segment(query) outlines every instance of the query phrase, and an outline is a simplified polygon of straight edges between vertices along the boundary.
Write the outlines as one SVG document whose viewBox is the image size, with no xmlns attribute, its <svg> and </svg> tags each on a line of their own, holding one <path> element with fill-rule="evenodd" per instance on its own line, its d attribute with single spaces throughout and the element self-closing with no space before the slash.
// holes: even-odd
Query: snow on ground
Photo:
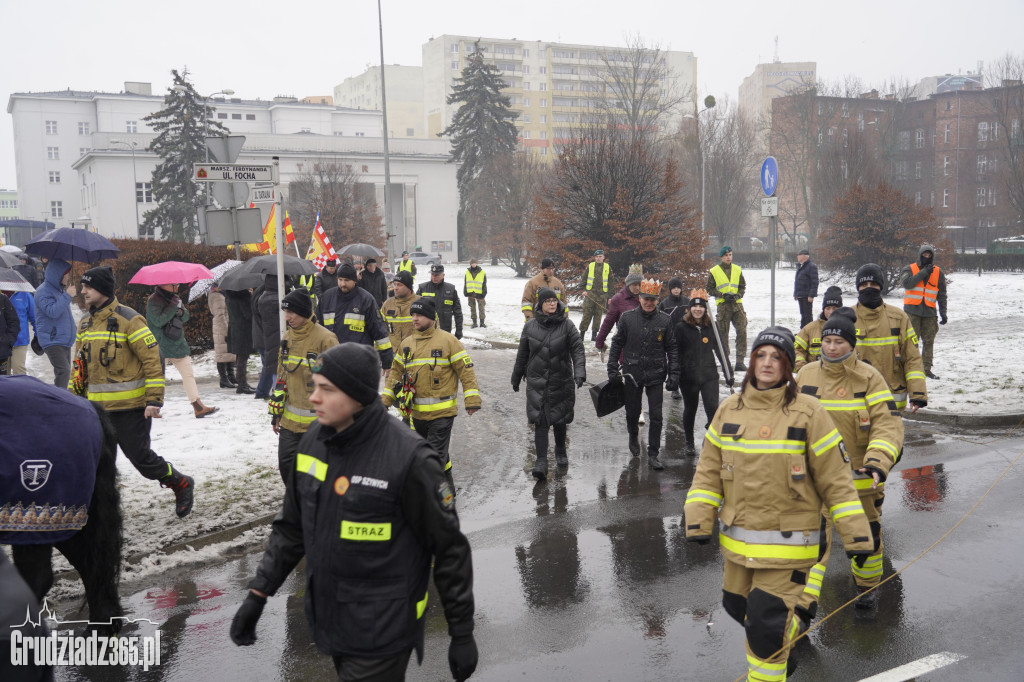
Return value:
<svg viewBox="0 0 1024 682">
<path fill-rule="evenodd" d="M 124 566 L 124 579 L 138 578 L 179 563 L 207 560 L 234 546 L 263 543 L 269 528 L 256 528 L 229 542 L 166 556 L 161 548 L 278 511 L 284 490 L 277 468 L 276 444 L 265 402 L 218 387 L 214 355 L 210 352 L 193 359 L 202 400 L 220 411 L 201 420 L 195 418 L 175 369 L 167 367 L 167 388 L 162 418 L 153 421 L 152 449 L 196 480 L 194 511 L 187 519 L 178 519 L 173 512 L 173 493 L 142 477 L 121 455 L 118 461 L 125 522 L 125 556 L 145 555 L 141 562 Z M 950 321 L 937 335 L 934 370 L 942 379 L 928 382 L 931 409 L 973 414 L 1019 411 L 1024 402 L 1021 366 L 1024 342 L 1024 275 L 1005 273 L 955 273 L 947 277 Z M 485 339 L 517 342 L 523 325 L 520 302 L 526 279 L 515 278 L 512 270 L 503 266 L 488 267 L 487 329 L 471 329 L 468 309 L 464 309 L 467 348 L 486 348 Z M 767 270 L 745 270 L 749 341 L 770 322 L 770 274 Z M 798 309 L 791 295 L 793 269 L 776 271 L 776 322 L 796 329 Z M 29 373 L 52 382 L 52 371 L 46 358 L 28 354 Z M 599 381 L 605 375 L 591 343 L 587 340 L 589 379 Z M 465 265 L 447 265 L 447 279 L 461 290 Z M 55 594 L 76 594 L 81 583 L 62 581 Z M 248 378 L 255 385 L 259 360 L 250 359 Z M 844 302 L 855 303 L 851 282 L 844 283 Z M 570 316 L 577 325 L 582 313 L 575 309 Z M 56 560 L 58 571 L 68 567 L 61 557 Z M 893 296 L 887 301 L 901 306 L 901 297 Z M 820 311 L 820 296 L 815 303 L 815 313 Z M 821 283 L 821 294 L 829 283 Z"/>
</svg>

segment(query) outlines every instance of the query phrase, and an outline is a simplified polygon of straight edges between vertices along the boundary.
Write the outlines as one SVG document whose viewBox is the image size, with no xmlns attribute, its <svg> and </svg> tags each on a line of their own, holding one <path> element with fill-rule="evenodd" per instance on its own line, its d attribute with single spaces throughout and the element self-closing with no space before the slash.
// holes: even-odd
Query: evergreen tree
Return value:
<svg viewBox="0 0 1024 682">
<path fill-rule="evenodd" d="M 461 164 L 457 176 L 461 204 L 465 203 L 471 193 L 473 182 L 492 159 L 504 154 L 512 154 L 516 149 L 518 135 L 513 122 L 519 113 L 511 111 L 511 98 L 501 93 L 505 85 L 498 69 L 492 64 L 485 63 L 478 41 L 460 77 L 456 79 L 452 92 L 447 99 L 448 104 L 462 103 L 454 115 L 452 123 L 438 135 L 451 137 L 452 149 L 450 161 Z"/>
<path fill-rule="evenodd" d="M 194 163 L 205 161 L 205 136 L 210 133 L 227 132 L 226 128 L 217 121 L 208 121 L 207 107 L 187 78 L 187 71 L 183 75 L 172 69 L 173 83 L 164 99 L 164 108 L 144 118 L 158 134 L 148 148 L 162 159 L 152 175 L 154 199 L 159 203 L 156 208 L 146 213 L 142 225 L 142 232 L 153 235 L 158 231 L 161 238 L 195 243 L 199 233 L 196 211 L 200 203 L 200 190 L 192 179 Z"/>
</svg>

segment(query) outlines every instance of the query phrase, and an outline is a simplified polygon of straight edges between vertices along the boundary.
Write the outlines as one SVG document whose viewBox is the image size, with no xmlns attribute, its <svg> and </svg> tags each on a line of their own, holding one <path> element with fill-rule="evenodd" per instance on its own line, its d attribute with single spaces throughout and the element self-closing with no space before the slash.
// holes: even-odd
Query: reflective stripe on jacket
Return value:
<svg viewBox="0 0 1024 682">
<path fill-rule="evenodd" d="M 471 268 L 466 271 L 464 279 L 464 294 L 468 297 L 483 298 L 486 294 L 486 273 L 482 268 L 478 268 L 476 273 L 474 274 Z"/>
<path fill-rule="evenodd" d="M 307 318 L 304 323 L 297 328 L 287 328 L 283 340 L 287 345 L 287 353 L 279 350 L 276 374 L 279 380 L 284 379 L 286 386 L 286 402 L 280 426 L 294 433 L 304 433 L 316 418 L 315 412 L 309 398 L 314 388 L 311 369 L 312 364 L 323 351 L 338 344 L 336 334 Z"/>
<path fill-rule="evenodd" d="M 396 387 L 400 388 L 404 371 L 408 371 L 413 378 L 415 393 L 413 404 L 413 415 L 415 419 L 430 420 L 457 415 L 457 392 L 460 381 L 463 388 L 465 407 L 481 407 L 481 400 L 471 359 L 460 342 L 451 334 L 433 326 L 424 331 L 418 331 L 401 341 L 400 348 L 396 351 L 388 382 L 382 393 L 382 399 L 385 406 L 390 406 L 395 401 Z M 409 348 L 409 354 L 406 358 L 405 348 Z"/>
<path fill-rule="evenodd" d="M 858 340 L 856 351 L 860 359 L 873 366 L 886 380 L 899 408 L 903 410 L 909 398 L 927 400 L 926 382 L 922 359 L 917 344 L 919 340 L 905 312 L 887 303 L 873 310 L 859 303 L 854 308 L 857 317 L 856 332 Z"/>
<path fill-rule="evenodd" d="M 410 309 L 412 303 L 420 297 L 414 293 L 404 298 L 392 297 L 385 300 L 382 305 L 380 311 L 386 325 L 393 351 L 396 355 L 401 352 L 400 344 L 403 339 L 415 332 L 412 322 L 412 318 Z"/>
</svg>

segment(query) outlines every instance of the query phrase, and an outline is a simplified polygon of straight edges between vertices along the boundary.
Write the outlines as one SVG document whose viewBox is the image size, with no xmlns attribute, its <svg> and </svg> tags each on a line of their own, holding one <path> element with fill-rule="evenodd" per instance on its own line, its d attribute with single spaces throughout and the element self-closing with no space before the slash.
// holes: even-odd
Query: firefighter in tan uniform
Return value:
<svg viewBox="0 0 1024 682">
<path fill-rule="evenodd" d="M 564 284 L 554 275 L 554 262 L 548 258 L 544 258 L 541 263 L 541 271 L 527 282 L 523 291 L 521 308 L 526 320 L 532 319 L 534 315 L 534 308 L 537 304 L 537 294 L 542 287 L 546 287 L 554 291 L 558 300 L 566 304 Z M 568 317 L 568 309 L 566 305 L 566 314 Z"/>
<path fill-rule="evenodd" d="M 830 316 L 821 333 L 822 351 L 820 359 L 804 367 L 796 377 L 801 393 L 817 397 L 840 433 L 853 474 L 854 484 L 871 529 L 874 551 L 861 566 L 851 562 L 851 568 L 860 596 L 855 606 L 864 609 L 874 607 L 877 592 L 872 589 L 881 582 L 883 550 L 880 525 L 885 479 L 899 458 L 904 443 L 904 424 L 885 380 L 875 368 L 857 359 L 854 310 L 840 307 Z M 831 545 L 831 527 L 829 523 L 821 558 L 811 570 L 804 598 L 796 610 L 807 624 L 814 616 Z"/>
<path fill-rule="evenodd" d="M 393 282 L 395 295 L 384 301 L 380 309 L 381 315 L 387 328 L 391 345 L 397 354 L 401 341 L 415 332 L 412 321 L 411 304 L 421 297 L 413 293 L 412 288 L 414 282 L 412 274 L 407 271 L 401 271 L 395 275 Z"/>
<path fill-rule="evenodd" d="M 741 392 L 724 400 L 707 432 L 698 466 L 685 503 L 686 539 L 704 544 L 711 539 L 716 515 L 720 523 L 719 541 L 724 558 L 723 605 L 728 614 L 745 626 L 748 680 L 785 682 L 790 645 L 800 630 L 795 608 L 807 585 L 808 570 L 818 561 L 822 505 L 830 511 L 849 554 L 862 564 L 873 548 L 869 524 L 855 489 L 849 466 L 840 447 L 842 439 L 825 410 L 814 398 L 799 393 L 791 369 L 794 360 L 793 337 L 788 329 L 770 326 L 757 336 Z"/>
<path fill-rule="evenodd" d="M 833 311 L 843 305 L 841 288 L 831 285 L 826 291 L 823 300 L 823 307 L 821 315 L 800 330 L 795 337 L 795 359 L 794 373 L 798 372 L 805 365 L 819 360 L 821 349 L 821 330 Z"/>
<path fill-rule="evenodd" d="M 458 413 L 457 400 L 458 384 L 462 383 L 466 413 L 471 415 L 481 408 L 481 399 L 471 359 L 459 340 L 450 333 L 435 327 L 436 309 L 433 301 L 428 298 L 420 298 L 411 304 L 412 322 L 416 332 L 401 341 L 395 349 L 395 356 L 388 380 L 382 394 L 382 400 L 386 408 L 397 402 L 403 415 L 411 418 L 412 426 L 434 449 L 442 458 L 451 489 L 455 491 L 449 447 L 454 420 Z"/>
<path fill-rule="evenodd" d="M 858 352 L 860 359 L 875 367 L 886 380 L 899 409 L 905 409 L 909 400 L 911 413 L 927 405 L 926 378 L 915 332 L 906 313 L 897 307 L 885 303 L 882 297 L 886 279 L 879 265 L 870 263 L 861 267 L 856 273 L 856 284 L 858 292 L 858 302 L 854 309 L 857 319 Z"/>
<path fill-rule="evenodd" d="M 295 458 L 302 437 L 317 417 L 313 404 L 308 400 L 314 389 L 311 368 L 322 352 L 338 344 L 337 335 L 312 320 L 313 306 L 311 295 L 307 289 L 299 287 L 287 294 L 281 303 L 287 327 L 283 337 L 276 370 L 277 381 L 268 406 L 274 432 L 279 436 L 278 452 L 280 473 L 286 485 L 290 473 L 295 467 Z"/>
<path fill-rule="evenodd" d="M 112 269 L 108 265 L 87 270 L 81 277 L 82 295 L 90 312 L 82 319 L 77 336 L 71 390 L 106 409 L 116 431 L 118 444 L 128 459 L 145 478 L 157 481 L 174 492 L 177 517 L 189 515 L 193 505 L 194 482 L 192 477 L 184 475 L 150 448 L 150 431 L 153 418 L 161 418 L 165 383 L 157 340 L 148 327 L 144 316 L 129 307 L 120 305 L 114 294 L 115 282 Z"/>
</svg>

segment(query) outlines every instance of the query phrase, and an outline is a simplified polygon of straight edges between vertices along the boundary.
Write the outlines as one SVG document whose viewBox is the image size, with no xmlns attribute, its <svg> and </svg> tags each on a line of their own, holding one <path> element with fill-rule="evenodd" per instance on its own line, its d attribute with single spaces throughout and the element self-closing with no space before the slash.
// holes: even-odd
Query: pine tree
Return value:
<svg viewBox="0 0 1024 682">
<path fill-rule="evenodd" d="M 159 206 L 146 213 L 142 226 L 142 232 L 154 235 L 158 229 L 161 238 L 195 243 L 199 233 L 196 211 L 200 204 L 200 190 L 192 178 L 194 163 L 205 161 L 205 136 L 210 133 L 228 131 L 223 125 L 216 121 L 208 121 L 206 107 L 202 99 L 184 74 L 172 69 L 173 83 L 164 99 L 164 108 L 144 118 L 158 134 L 147 148 L 162 159 L 153 172 L 153 195 Z"/>
<path fill-rule="evenodd" d="M 452 138 L 452 149 L 450 161 L 461 164 L 456 177 L 460 195 L 460 204 L 464 204 L 470 195 L 473 182 L 480 174 L 489 161 L 502 154 L 513 154 L 519 138 L 513 122 L 519 113 L 511 111 L 511 98 L 501 93 L 505 85 L 498 69 L 492 64 L 485 63 L 478 41 L 460 77 L 456 79 L 452 92 L 447 99 L 448 104 L 462 103 L 454 115 L 452 123 L 438 135 Z"/>
</svg>

